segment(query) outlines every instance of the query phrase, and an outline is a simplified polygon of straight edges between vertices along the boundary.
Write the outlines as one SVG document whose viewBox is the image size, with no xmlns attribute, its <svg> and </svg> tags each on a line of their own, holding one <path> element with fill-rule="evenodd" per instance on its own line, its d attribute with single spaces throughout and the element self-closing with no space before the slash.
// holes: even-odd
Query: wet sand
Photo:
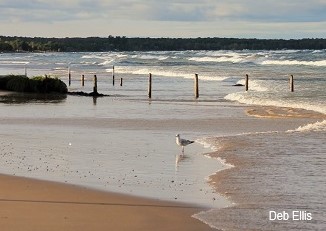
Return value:
<svg viewBox="0 0 326 231">
<path fill-rule="evenodd" d="M 1 203 L 0 220 L 0 226 L 7 230 L 17 231 L 24 227 L 23 231 L 54 230 L 167 230 L 212 230 L 208 226 L 190 216 L 204 209 L 180 205 L 169 202 L 132 197 L 116 194 L 92 191 L 87 189 L 53 183 L 43 182 L 18 178 L 0 177 L 0 192 Z M 139 130 L 164 131 L 164 133 L 177 130 L 224 134 L 236 134 L 240 132 L 257 132 L 269 130 L 269 128 L 280 130 L 294 129 L 304 121 L 310 121 L 314 119 L 301 118 L 290 120 L 248 117 L 244 115 L 239 118 L 231 117 L 229 111 L 243 111 L 243 107 L 232 107 L 227 110 L 216 110 L 224 114 L 219 116 L 212 114 L 212 116 L 203 118 L 200 116 L 193 118 L 189 116 L 187 119 L 155 118 L 99 118 L 95 119 L 90 115 L 76 117 L 72 115 L 66 116 L 58 116 L 54 119 L 48 114 L 40 116 L 32 114 L 20 115 L 11 108 L 13 116 L 7 115 L 1 118 L 2 136 L 12 143 L 14 139 L 20 141 L 28 137 L 33 138 L 31 142 L 49 133 L 49 127 L 54 136 L 55 147 L 59 147 L 61 139 L 57 139 L 58 134 L 67 135 L 72 131 L 77 132 L 85 128 L 90 135 L 90 131 L 102 129 Z M 229 176 L 224 176 L 225 181 L 215 180 L 226 186 Z M 221 174 L 228 173 L 228 169 L 219 173 Z M 17 142 L 24 147 L 25 142 Z M 240 161 L 232 164 L 239 166 Z M 175 146 L 174 139 L 171 143 Z M 206 111 L 210 107 L 204 107 Z M 220 187 L 220 193 L 224 190 Z M 40 145 L 37 140 L 35 144 Z"/>
<path fill-rule="evenodd" d="M 67 231 L 72 230 L 86 231 L 97 230 L 160 230 L 213 230 L 206 225 L 191 217 L 195 213 L 203 209 L 194 206 L 156 200 L 152 200 L 125 195 L 91 190 L 86 188 L 62 184 L 4 175 L 0 175 L 0 224 L 1 230 L 20 231 L 18 230 L 31 231 L 52 231 L 63 230 Z"/>
<path fill-rule="evenodd" d="M 247 115 L 256 117 L 261 118 L 301 118 L 320 119 L 326 119 L 326 115 L 315 111 L 308 110 L 296 108 L 281 107 L 263 106 L 255 106 L 255 107 L 247 109 L 246 111 Z"/>
</svg>

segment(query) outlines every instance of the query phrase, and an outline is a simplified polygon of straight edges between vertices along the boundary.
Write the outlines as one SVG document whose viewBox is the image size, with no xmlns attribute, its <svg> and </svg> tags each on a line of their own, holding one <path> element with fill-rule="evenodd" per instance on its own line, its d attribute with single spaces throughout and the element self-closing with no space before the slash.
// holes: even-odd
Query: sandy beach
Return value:
<svg viewBox="0 0 326 231">
<path fill-rule="evenodd" d="M 209 230 L 213 227 L 220 230 L 325 230 L 325 141 L 325 83 L 324 66 L 319 67 L 320 61 L 325 59 L 325 52 L 290 51 L 215 51 L 149 52 L 130 52 L 22 54 L 2 54 L 0 71 L 4 73 L 20 73 L 25 68 L 16 61 L 28 63 L 28 76 L 43 75 L 57 76 L 68 83 L 67 64 L 71 63 L 72 82 L 69 91 L 93 91 L 93 73 L 98 73 L 98 91 L 111 97 L 90 98 L 71 95 L 59 98 L 37 97 L 28 94 L 0 93 L 0 175 L 0 229 L 5 231 L 112 230 Z M 270 210 L 290 212 L 300 210 L 313 214 L 313 220 L 296 222 L 269 221 Z M 183 138 L 195 141 L 192 145 L 186 146 L 184 154 L 174 140 L 177 133 Z M 200 97 L 195 99 L 193 93 L 194 73 L 199 73 L 200 83 Z M 123 86 L 112 86 L 112 63 L 116 66 L 116 77 L 123 79 Z M 147 98 L 148 73 L 153 73 L 153 94 L 151 100 Z M 288 74 L 295 74 L 295 92 L 288 90 Z M 243 85 L 246 73 L 250 76 L 249 90 L 234 85 Z M 88 78 L 84 87 L 80 86 L 80 74 L 86 74 Z M 305 65 L 293 65 L 289 60 L 300 62 L 304 61 Z"/>
<path fill-rule="evenodd" d="M 0 202 L 1 206 L 0 215 L 0 224 L 1 230 L 8 231 L 17 231 L 22 230 L 26 231 L 63 230 L 67 231 L 72 230 L 88 231 L 89 230 L 169 230 L 212 230 L 206 225 L 190 216 L 201 209 L 189 205 L 153 200 L 112 193 L 91 190 L 86 188 L 56 183 L 4 175 L 0 175 Z"/>
</svg>

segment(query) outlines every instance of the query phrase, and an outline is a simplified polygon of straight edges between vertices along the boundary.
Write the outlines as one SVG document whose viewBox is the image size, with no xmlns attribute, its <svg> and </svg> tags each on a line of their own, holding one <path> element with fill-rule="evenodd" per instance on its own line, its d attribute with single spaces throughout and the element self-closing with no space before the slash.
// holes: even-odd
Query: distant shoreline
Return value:
<svg viewBox="0 0 326 231">
<path fill-rule="evenodd" d="M 266 39 L 244 38 L 221 38 L 217 37 L 197 38 L 148 38 L 117 36 L 77 38 L 79 37 L 69 38 L 51 38 L 33 37 L 0 36 L 0 52 L 86 52 L 126 51 L 173 51 L 196 50 L 283 50 L 287 49 L 296 50 L 319 50 L 326 49 L 326 39 L 322 38 L 290 39 Z"/>
</svg>

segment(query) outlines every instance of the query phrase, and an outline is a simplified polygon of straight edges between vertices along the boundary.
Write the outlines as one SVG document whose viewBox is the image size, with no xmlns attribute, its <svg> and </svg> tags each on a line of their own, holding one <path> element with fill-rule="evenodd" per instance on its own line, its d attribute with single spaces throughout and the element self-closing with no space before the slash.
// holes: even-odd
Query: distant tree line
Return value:
<svg viewBox="0 0 326 231">
<path fill-rule="evenodd" d="M 326 49 L 326 39 L 292 39 L 288 40 L 282 39 L 250 39 L 228 38 L 130 38 L 118 36 L 115 37 L 111 36 L 105 38 L 101 37 L 75 38 L 64 38 L 16 37 L 0 36 L 0 52 L 29 52 L 44 51 L 67 52 L 79 52 L 124 51 L 153 51 L 206 50 L 242 50 L 246 49 L 251 50 L 270 50 L 293 49 L 312 49 L 317 50 L 322 49 Z"/>
</svg>

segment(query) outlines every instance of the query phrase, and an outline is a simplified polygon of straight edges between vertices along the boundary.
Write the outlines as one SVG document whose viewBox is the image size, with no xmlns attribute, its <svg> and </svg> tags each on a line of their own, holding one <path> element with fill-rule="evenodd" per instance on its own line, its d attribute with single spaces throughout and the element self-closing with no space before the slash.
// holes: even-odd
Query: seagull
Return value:
<svg viewBox="0 0 326 231">
<path fill-rule="evenodd" d="M 181 139 L 179 134 L 177 134 L 176 137 L 176 143 L 180 146 L 182 147 L 182 154 L 184 151 L 184 147 L 190 144 L 194 143 L 194 141 L 183 139 Z"/>
</svg>

